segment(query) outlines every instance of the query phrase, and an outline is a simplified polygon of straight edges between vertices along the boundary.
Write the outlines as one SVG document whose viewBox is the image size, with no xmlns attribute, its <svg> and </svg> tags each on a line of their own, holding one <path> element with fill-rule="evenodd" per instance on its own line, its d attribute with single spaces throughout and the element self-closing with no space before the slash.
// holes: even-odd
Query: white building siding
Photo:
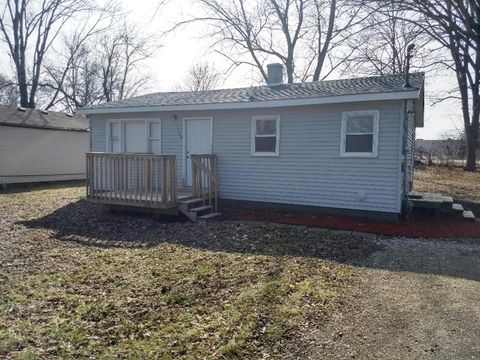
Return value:
<svg viewBox="0 0 480 360">
<path fill-rule="evenodd" d="M 182 117 L 213 116 L 213 151 L 219 157 L 220 196 L 225 199 L 256 201 L 387 212 L 400 213 L 398 176 L 400 167 L 401 135 L 400 101 L 380 102 L 294 107 L 274 109 L 262 109 L 184 112 L 153 114 L 148 117 L 162 117 L 162 153 L 177 155 L 179 180 L 182 176 L 183 154 Z M 342 111 L 380 110 L 378 158 L 362 158 L 340 157 L 341 119 Z M 251 117 L 255 115 L 280 115 L 280 157 L 251 157 Z M 94 116 L 91 123 L 92 139 L 92 150 L 105 151 L 105 119 L 119 118 L 109 115 Z M 122 114 L 120 118 L 143 118 L 146 116 Z"/>
<path fill-rule="evenodd" d="M 89 136 L 86 132 L 39 129 L 5 126 L 0 126 L 0 183 L 13 183 L 85 179 L 85 154 L 88 150 Z"/>
</svg>

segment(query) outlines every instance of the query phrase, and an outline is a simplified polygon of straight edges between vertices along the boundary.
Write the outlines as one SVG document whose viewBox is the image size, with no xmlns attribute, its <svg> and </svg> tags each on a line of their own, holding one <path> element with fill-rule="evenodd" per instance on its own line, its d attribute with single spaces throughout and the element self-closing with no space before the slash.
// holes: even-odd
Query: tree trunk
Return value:
<svg viewBox="0 0 480 360">
<path fill-rule="evenodd" d="M 470 122 L 469 120 L 469 124 L 465 124 L 466 135 L 467 145 L 467 163 L 465 169 L 467 171 L 476 171 L 476 167 L 477 153 L 479 144 L 480 120 L 480 96 L 478 90 L 478 83 L 475 83 L 472 89 L 473 94 L 472 99 L 472 111 L 471 109 L 472 117 Z M 477 61 L 478 59 L 480 62 L 480 58 L 477 54 Z"/>
<path fill-rule="evenodd" d="M 476 129 L 477 131 L 477 136 L 475 136 L 475 130 L 474 128 L 470 128 L 466 131 L 467 149 L 467 160 L 465 168 L 466 171 L 476 171 L 477 146 L 478 146 L 477 142 L 478 134 L 478 129 Z"/>
<path fill-rule="evenodd" d="M 24 107 L 28 107 L 29 102 L 28 91 L 28 87 L 27 83 L 26 74 L 24 70 L 24 68 L 19 68 L 17 72 L 18 90 L 19 90 L 20 100 L 20 106 Z"/>
<path fill-rule="evenodd" d="M 28 107 L 29 98 L 28 95 L 28 88 L 26 70 L 24 65 L 25 63 L 25 59 L 24 52 L 18 48 L 12 55 L 15 64 L 17 76 L 17 83 L 20 99 L 20 107 Z"/>
</svg>

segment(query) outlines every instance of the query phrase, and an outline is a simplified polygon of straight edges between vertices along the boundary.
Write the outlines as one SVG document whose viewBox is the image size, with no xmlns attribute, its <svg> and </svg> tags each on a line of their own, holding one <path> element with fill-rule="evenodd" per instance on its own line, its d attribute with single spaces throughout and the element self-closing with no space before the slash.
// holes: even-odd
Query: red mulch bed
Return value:
<svg viewBox="0 0 480 360">
<path fill-rule="evenodd" d="M 471 222 L 460 219 L 443 217 L 439 218 L 425 217 L 416 216 L 406 219 L 402 219 L 397 223 L 393 223 L 377 221 L 361 218 L 326 215 L 312 215 L 297 213 L 279 213 L 260 211 L 231 210 L 224 214 L 227 219 L 234 220 L 257 221 L 263 221 L 287 224 L 303 225 L 313 227 L 317 227 L 340 230 L 346 230 L 372 233 L 395 236 L 441 238 L 480 238 L 480 222 Z"/>
</svg>

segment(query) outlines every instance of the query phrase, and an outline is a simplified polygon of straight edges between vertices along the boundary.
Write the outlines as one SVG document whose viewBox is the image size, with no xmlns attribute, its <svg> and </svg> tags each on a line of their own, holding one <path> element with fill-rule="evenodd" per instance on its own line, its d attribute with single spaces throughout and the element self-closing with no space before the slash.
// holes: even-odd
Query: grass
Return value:
<svg viewBox="0 0 480 360">
<path fill-rule="evenodd" d="M 414 190 L 424 192 L 437 192 L 452 196 L 453 197 L 459 199 L 475 201 L 480 201 L 480 172 L 467 172 L 459 167 L 429 166 L 424 170 L 416 168 L 414 175 Z"/>
<path fill-rule="evenodd" d="M 21 192 L 9 191 L 0 193 L 0 264 L 0 357 L 20 359 L 55 358 L 142 358 L 146 359 L 253 358 L 299 358 L 309 332 L 322 328 L 322 324 L 341 310 L 358 289 L 358 275 L 348 261 L 365 256 L 376 248 L 373 244 L 322 235 L 299 228 L 246 225 L 223 222 L 192 223 L 108 213 L 82 200 L 84 189 L 80 187 L 40 187 Z"/>
</svg>

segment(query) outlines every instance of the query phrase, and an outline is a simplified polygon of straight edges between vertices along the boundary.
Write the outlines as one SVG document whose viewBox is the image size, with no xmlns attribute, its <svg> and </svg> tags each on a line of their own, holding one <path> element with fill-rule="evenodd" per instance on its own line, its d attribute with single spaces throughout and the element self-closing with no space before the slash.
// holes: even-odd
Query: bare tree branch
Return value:
<svg viewBox="0 0 480 360">
<path fill-rule="evenodd" d="M 21 105 L 27 107 L 34 107 L 44 60 L 47 53 L 67 22 L 79 15 L 85 15 L 98 8 L 91 0 L 6 0 L 6 6 L 0 14 L 0 33 L 8 48 L 12 62 L 15 68 Z"/>
<path fill-rule="evenodd" d="M 186 76 L 183 81 L 183 84 L 177 85 L 176 89 L 182 91 L 205 91 L 214 89 L 220 84 L 221 76 L 220 72 L 217 71 L 214 65 L 206 62 L 200 62 L 190 67 Z"/>
</svg>

